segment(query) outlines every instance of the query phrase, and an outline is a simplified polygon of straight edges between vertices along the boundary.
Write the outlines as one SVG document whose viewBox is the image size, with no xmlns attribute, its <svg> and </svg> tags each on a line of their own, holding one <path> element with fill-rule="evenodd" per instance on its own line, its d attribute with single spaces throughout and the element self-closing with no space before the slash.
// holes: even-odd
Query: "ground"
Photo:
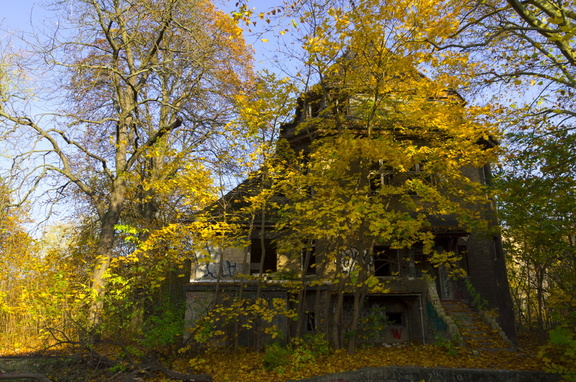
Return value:
<svg viewBox="0 0 576 382">
<path fill-rule="evenodd" d="M 391 366 L 407 366 L 498 369 L 544 371 L 544 365 L 536 357 L 538 343 L 529 336 L 520 336 L 519 347 L 516 351 L 479 351 L 448 346 L 410 344 L 399 346 L 384 346 L 360 349 L 353 355 L 341 351 L 317 357 L 309 362 L 291 362 L 292 366 L 282 367 L 272 370 L 267 370 L 263 367 L 265 359 L 265 353 L 243 352 L 225 355 L 220 352 L 210 352 L 194 358 L 177 360 L 174 364 L 174 368 L 181 371 L 198 372 L 211 374 L 215 382 L 273 382 L 311 377 L 317 375 L 335 373 L 368 367 Z"/>
<path fill-rule="evenodd" d="M 529 335 L 519 336 L 519 348 L 514 351 L 485 351 L 454 347 L 447 343 L 442 345 L 420 344 L 392 345 L 358 349 L 354 355 L 341 351 L 319 354 L 294 350 L 279 354 L 286 362 L 274 363 L 274 359 L 270 359 L 270 352 L 253 352 L 243 351 L 232 353 L 214 350 L 199 354 L 173 352 L 172 357 L 162 357 L 162 363 L 171 370 L 188 374 L 210 374 L 215 382 L 274 382 L 311 377 L 317 375 L 342 372 L 366 367 L 395 366 L 409 366 L 521 370 L 544 371 L 544 365 L 537 357 L 539 343 Z M 121 363 L 96 370 L 93 362 L 69 362 L 58 365 L 52 365 L 44 370 L 20 370 L 24 371 L 41 371 L 53 381 L 113 381 L 125 379 L 128 373 L 136 377 L 134 369 L 130 370 L 130 364 Z M 169 381 L 164 372 L 149 372 L 138 375 L 139 381 Z M 113 349 L 101 349 L 103 354 Z"/>
</svg>

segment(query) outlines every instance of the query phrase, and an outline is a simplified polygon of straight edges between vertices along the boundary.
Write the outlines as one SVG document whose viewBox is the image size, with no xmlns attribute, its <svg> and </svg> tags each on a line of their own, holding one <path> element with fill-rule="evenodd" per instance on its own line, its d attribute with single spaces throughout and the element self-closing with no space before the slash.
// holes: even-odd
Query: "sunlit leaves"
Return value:
<svg viewBox="0 0 576 382">
<path fill-rule="evenodd" d="M 290 264 L 298 264 L 295 248 L 306 240 L 316 240 L 322 248 L 322 257 L 316 264 L 317 276 L 329 279 L 336 291 L 359 291 L 386 287 L 372 284 L 369 260 L 373 245 L 389 245 L 395 249 L 407 249 L 419 242 L 428 256 L 434 251 L 431 217 L 453 221 L 452 228 L 462 231 L 486 230 L 487 214 L 477 207 L 488 205 L 491 194 L 477 174 L 473 180 L 469 175 L 496 159 L 497 150 L 493 140 L 500 135 L 492 121 L 494 110 L 488 107 L 467 107 L 456 90 L 468 87 L 470 76 L 453 74 L 477 70 L 465 53 L 430 51 L 429 36 L 447 39 L 459 25 L 448 16 L 462 10 L 456 5 L 434 2 L 402 3 L 365 0 L 358 2 L 332 1 L 324 6 L 310 0 L 287 12 L 300 18 L 299 41 L 305 54 L 302 63 L 307 67 L 300 75 L 307 85 L 299 101 L 295 121 L 284 126 L 285 135 L 277 144 L 274 151 L 255 152 L 254 159 L 261 159 L 262 166 L 244 185 L 254 185 L 243 197 L 245 213 L 253 218 L 280 209 L 274 219 Z M 265 126 L 274 127 L 281 109 L 270 105 L 283 105 L 283 99 L 268 103 L 280 89 L 269 87 L 271 91 L 254 100 L 241 96 L 241 124 L 264 130 Z M 436 259 L 436 266 L 451 265 L 458 260 L 446 252 Z M 358 263 L 356 268 L 341 266 L 354 261 Z M 358 255 L 354 260 L 349 248 L 355 248 Z"/>
<path fill-rule="evenodd" d="M 0 203 L 0 325 L 3 329 L 0 335 L 0 352 L 7 353 L 32 350 L 45 344 L 54 345 L 55 341 L 49 331 L 60 331 L 68 329 L 71 321 L 82 322 L 82 315 L 78 308 L 83 307 L 89 300 L 85 286 L 82 282 L 81 274 L 86 271 L 81 260 L 74 256 L 73 252 L 65 250 L 69 235 L 65 227 L 53 227 L 51 231 L 47 232 L 42 242 L 33 239 L 24 229 L 27 216 L 26 208 L 10 206 L 10 193 L 4 184 L 0 184 L 1 195 Z M 75 333 L 69 331 L 70 339 L 75 338 Z"/>
<path fill-rule="evenodd" d="M 14 156 L 26 170 L 25 175 L 35 179 L 52 172 L 64 182 L 57 197 L 72 195 L 79 205 L 78 214 L 84 220 L 87 234 L 73 243 L 80 258 L 85 261 L 83 285 L 92 285 L 92 293 L 86 293 L 94 327 L 98 325 L 103 314 L 136 314 L 138 303 L 131 299 L 138 293 L 147 295 L 163 283 L 166 275 L 188 252 L 176 253 L 183 247 L 178 243 L 170 245 L 168 240 L 183 238 L 175 234 L 174 224 L 185 216 L 203 209 L 218 197 L 212 171 L 232 149 L 226 138 L 235 131 L 228 123 L 233 117 L 237 94 L 245 92 L 252 79 L 251 52 L 244 43 L 241 30 L 231 17 L 219 10 L 209 1 L 153 0 L 136 2 L 82 0 L 68 3 L 61 21 L 44 43 L 26 45 L 36 51 L 33 60 L 19 61 L 18 66 L 32 73 L 50 70 L 51 74 L 37 83 L 40 97 L 48 100 L 50 120 L 34 117 L 23 103 L 7 104 L 12 98 L 2 96 L 1 119 L 18 126 L 17 139 L 29 133 L 36 138 L 22 147 L 23 154 Z M 42 159 L 38 167 L 26 161 L 38 154 Z"/>
</svg>

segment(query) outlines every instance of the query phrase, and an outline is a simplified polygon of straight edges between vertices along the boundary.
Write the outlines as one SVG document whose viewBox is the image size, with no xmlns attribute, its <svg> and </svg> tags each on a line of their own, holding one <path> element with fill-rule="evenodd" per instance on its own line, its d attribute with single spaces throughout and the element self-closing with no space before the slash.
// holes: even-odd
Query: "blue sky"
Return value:
<svg viewBox="0 0 576 382">
<path fill-rule="evenodd" d="M 31 15 L 32 19 L 41 20 L 44 14 L 44 10 L 40 5 L 42 1 L 36 0 L 0 0 L 0 23 L 3 28 L 14 29 L 16 28 L 21 29 L 28 29 L 30 26 Z"/>
<path fill-rule="evenodd" d="M 53 0 L 0 0 L 0 29 L 12 31 L 20 30 L 29 31 L 32 27 L 32 22 L 37 27 L 41 27 L 42 23 L 47 22 L 56 15 L 46 10 L 44 5 L 51 2 Z M 275 43 L 273 43 L 273 36 L 268 35 L 257 37 L 248 33 L 245 37 L 247 42 L 253 46 L 261 54 L 268 55 L 266 51 L 273 51 L 275 47 Z M 265 11 L 273 6 L 282 4 L 282 0 L 249 0 L 248 4 L 251 8 L 255 8 L 259 11 Z M 232 10 L 238 0 L 213 0 L 218 6 L 223 5 L 223 9 Z M 265 43 L 260 41 L 261 37 L 267 37 L 271 42 Z M 257 55 L 257 60 L 261 61 L 265 60 L 261 55 Z M 267 66 L 261 63 L 260 66 Z"/>
<path fill-rule="evenodd" d="M 52 0 L 0 0 L 0 24 L 4 28 L 12 29 L 16 28 L 21 29 L 29 29 L 31 20 L 35 22 L 40 22 L 44 20 L 47 14 L 44 5 Z M 275 5 L 283 4 L 281 0 L 251 0 L 247 3 L 252 7 L 256 7 L 259 11 L 263 11 Z M 218 0 L 214 2 L 224 4 L 225 8 L 231 9 L 238 0 Z"/>
</svg>

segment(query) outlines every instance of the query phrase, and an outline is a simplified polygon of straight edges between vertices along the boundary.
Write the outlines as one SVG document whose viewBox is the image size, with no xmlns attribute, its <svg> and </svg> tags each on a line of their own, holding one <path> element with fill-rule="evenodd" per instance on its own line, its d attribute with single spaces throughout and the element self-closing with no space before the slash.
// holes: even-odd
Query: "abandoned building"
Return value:
<svg viewBox="0 0 576 382">
<path fill-rule="evenodd" d="M 476 298 L 488 303 L 482 308 L 497 311 L 497 321 L 509 338 L 515 340 L 514 323 L 502 245 L 497 231 L 474 232 L 464 228 L 454 216 L 427 216 L 428 229 L 435 252 L 455 254 L 459 267 L 466 271 L 466 276 L 458 279 L 451 277 L 445 267 L 432 264 L 423 246 L 416 242 L 407 247 L 372 240 L 368 243 L 349 247 L 340 253 L 341 264 L 323 260 L 328 250 L 322 237 L 308 238 L 297 253 L 287 254 L 283 246 L 283 231 L 277 229 L 277 206 L 285 202 L 284 195 L 275 195 L 273 206 L 245 221 L 245 245 L 209 250 L 211 258 L 193 264 L 191 280 L 186 289 L 188 307 L 187 318 L 190 322 L 199 319 L 214 303 L 214 299 L 237 294 L 241 288 L 244 298 L 257 297 L 283 300 L 287 309 L 293 308 L 300 317 L 298 321 L 280 317 L 274 322 L 285 336 L 329 331 L 329 321 L 333 320 L 340 295 L 341 313 L 337 319 L 346 322 L 351 320 L 354 306 L 354 292 L 343 289 L 335 294 L 331 276 L 338 272 L 351 272 L 356 263 L 363 263 L 370 274 L 382 283 L 383 289 L 369 290 L 362 297 L 359 331 L 367 341 L 385 343 L 411 341 L 423 343 L 433 342 L 438 333 L 449 331 L 442 307 L 445 300 L 461 300 L 470 303 Z M 316 139 L 324 139 L 318 128 L 302 125 L 314 118 L 320 121 L 322 112 L 329 113 L 324 92 L 312 91 L 300 98 L 293 122 L 282 127 L 280 137 L 286 147 L 295 152 L 306 152 Z M 416 163 L 400 175 L 386 163 L 376 163 L 368 174 L 369 187 L 393 186 L 421 173 L 421 163 Z M 224 198 L 229 208 L 239 210 L 245 205 L 244 199 L 252 195 L 263 180 L 257 175 L 239 185 Z M 480 167 L 469 166 L 460 170 L 472 182 L 485 185 L 490 182 L 490 165 L 486 164 Z M 493 227 L 496 223 L 493 203 L 485 203 L 477 206 Z M 296 293 L 290 281 L 304 280 L 307 285 Z M 483 139 L 476 144 L 487 149 L 498 143 L 490 139 Z M 240 341 L 250 342 L 249 335 L 244 334 Z M 370 329 L 377 320 L 382 324 Z M 323 281 L 315 284 L 315 278 Z"/>
</svg>

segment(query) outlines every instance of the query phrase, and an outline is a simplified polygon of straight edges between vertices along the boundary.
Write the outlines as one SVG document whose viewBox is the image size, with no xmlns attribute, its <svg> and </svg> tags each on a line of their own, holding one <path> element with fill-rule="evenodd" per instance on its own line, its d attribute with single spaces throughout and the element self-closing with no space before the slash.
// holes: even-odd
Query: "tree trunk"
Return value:
<svg viewBox="0 0 576 382">
<path fill-rule="evenodd" d="M 307 322 L 307 318 L 304 317 L 304 310 L 306 303 L 306 290 L 307 286 L 306 279 L 307 272 L 311 259 L 312 252 L 307 246 L 305 250 L 304 260 L 302 266 L 300 278 L 301 283 L 299 293 L 297 307 L 297 323 L 295 337 L 298 338 L 302 337 L 303 324 Z"/>
<path fill-rule="evenodd" d="M 336 305 L 334 310 L 333 323 L 333 331 L 332 335 L 333 341 L 333 345 L 335 350 L 339 350 L 342 346 L 342 337 L 343 333 L 342 326 L 342 322 L 343 304 L 344 296 L 343 292 L 340 287 L 337 292 L 337 296 Z"/>
<path fill-rule="evenodd" d="M 100 235 L 95 253 L 95 262 L 92 278 L 92 292 L 93 294 L 91 304 L 89 308 L 89 322 L 90 326 L 89 330 L 94 336 L 102 324 L 102 316 L 104 309 L 104 301 L 107 290 L 107 273 L 109 269 L 112 257 L 112 251 L 116 234 L 115 227 L 119 220 L 124 197 L 124 187 L 122 186 L 115 190 L 112 196 L 112 200 L 106 213 L 101 220 Z"/>
<path fill-rule="evenodd" d="M 361 294 L 360 290 L 356 290 L 354 294 L 352 322 L 351 323 L 349 333 L 350 331 L 350 335 L 348 341 L 348 346 L 347 350 L 349 354 L 354 354 L 356 343 L 359 317 L 361 304 L 360 301 L 361 297 L 360 294 Z"/>
</svg>

